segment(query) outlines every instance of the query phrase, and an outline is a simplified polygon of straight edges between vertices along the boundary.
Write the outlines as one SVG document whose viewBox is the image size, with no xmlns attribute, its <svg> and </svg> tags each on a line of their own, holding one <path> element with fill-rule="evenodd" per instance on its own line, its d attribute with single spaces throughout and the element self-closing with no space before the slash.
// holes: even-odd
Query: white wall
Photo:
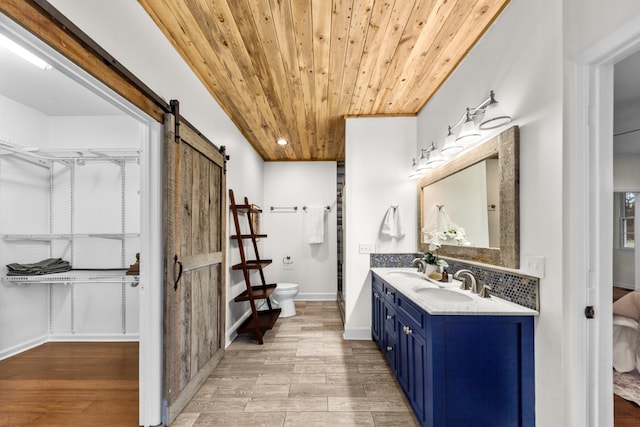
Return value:
<svg viewBox="0 0 640 427">
<path fill-rule="evenodd" d="M 50 294 L 46 284 L 37 284 L 21 287 L 3 282 L 0 291 L 2 304 L 7 304 L 0 312 L 0 359 L 47 340 L 122 339 L 123 313 L 127 339 L 136 339 L 139 331 L 139 291 L 128 286 L 124 290 L 124 307 L 121 284 L 78 284 L 71 287 L 60 284 L 52 285 Z M 0 159 L 0 195 L 3 207 L 0 216 L 1 234 L 68 233 L 72 231 L 70 207 L 71 187 L 69 168 L 55 163 L 52 199 L 52 229 L 49 231 L 49 173 L 47 169 L 3 155 Z M 88 148 L 117 146 L 135 148 L 140 147 L 142 135 L 139 123 L 126 116 L 88 117 L 50 117 L 0 96 L 0 116 L 10 118 L 1 125 L 11 142 L 43 148 L 58 148 L 71 147 Z M 77 233 L 119 233 L 121 229 L 121 201 L 120 168 L 112 164 L 86 162 L 85 166 L 77 166 L 74 193 L 73 231 Z M 0 263 L 4 275 L 6 271 L 4 264 L 36 262 L 51 256 L 71 261 L 73 268 L 119 268 L 135 262 L 135 253 L 140 251 L 139 238 L 127 240 L 125 262 L 123 266 L 119 241 L 110 239 L 82 239 L 75 244 L 73 258 L 67 242 L 55 241 L 50 246 L 45 242 L 14 242 L 0 241 Z M 139 164 L 127 164 L 126 207 L 125 213 L 127 232 L 140 233 L 140 175 Z"/>
<path fill-rule="evenodd" d="M 46 232 L 48 221 L 47 214 L 48 198 L 47 194 L 48 170 L 5 156 L 0 156 L 0 206 L 0 234 L 27 233 L 30 227 L 35 232 Z M 39 285 L 26 287 L 19 287 L 2 281 L 0 285 L 0 359 L 7 357 L 39 343 L 46 339 L 48 332 L 48 305 L 46 286 Z M 26 146 L 46 147 L 48 142 L 49 117 L 0 95 L 0 139 Z M 21 245 L 0 240 L 0 274 L 6 274 L 6 264 L 16 262 L 36 262 L 48 256 L 48 249 L 42 245 Z M 20 230 L 9 225 L 23 222 L 23 226 Z M 16 192 L 19 192 L 20 198 L 16 200 Z"/>
<path fill-rule="evenodd" d="M 263 232 L 268 234 L 268 238 L 264 241 L 264 258 L 273 259 L 273 263 L 265 272 L 269 282 L 291 282 L 299 284 L 298 300 L 335 300 L 337 291 L 336 180 L 336 162 L 266 162 L 264 168 L 264 196 L 263 213 L 261 219 Z M 325 214 L 325 227 L 324 242 L 320 244 L 309 244 L 305 237 L 307 215 L 302 206 L 330 206 L 331 210 Z M 270 206 L 279 207 L 298 206 L 297 212 L 270 212 Z M 283 262 L 288 255 L 293 263 L 289 265 Z"/>
<path fill-rule="evenodd" d="M 233 189 L 237 197 L 247 196 L 251 202 L 261 205 L 263 200 L 262 176 L 263 172 L 263 161 L 193 73 L 139 4 L 129 0 L 114 0 L 107 2 L 100 0 L 88 0 L 80 2 L 73 0 L 50 0 L 51 4 L 60 11 L 143 82 L 166 101 L 176 99 L 180 101 L 180 113 L 217 146 L 225 145 L 231 158 L 227 165 L 227 188 Z M 247 313 L 247 305 L 234 303 L 232 299 L 245 288 L 240 278 L 229 269 L 227 273 L 226 295 L 227 299 L 226 330 L 235 328 Z M 238 262 L 239 257 L 237 247 L 227 243 L 227 267 Z M 230 215 L 227 219 L 227 226 L 234 230 Z M 227 344 L 234 337 L 227 335 Z"/>
<path fill-rule="evenodd" d="M 502 14 L 437 93 L 421 111 L 418 118 L 418 139 L 423 143 L 433 140 L 442 141 L 446 133 L 447 125 L 455 122 L 467 107 L 476 106 L 488 96 L 489 90 L 495 90 L 497 100 L 514 119 L 513 124 L 520 126 L 520 225 L 521 263 L 527 255 L 544 256 L 546 263 L 546 275 L 540 281 L 540 315 L 535 325 L 536 423 L 541 426 L 562 426 L 564 417 L 562 377 L 563 345 L 562 327 L 563 317 L 562 270 L 562 185 L 563 173 L 561 148 L 562 140 L 562 48 L 560 41 L 562 37 L 561 4 L 552 0 L 533 2 L 515 0 L 510 3 Z M 500 128 L 485 136 L 498 133 Z"/>
<path fill-rule="evenodd" d="M 399 117 L 395 118 L 351 118 L 346 121 L 345 182 L 344 203 L 346 211 L 344 219 L 345 241 L 344 293 L 345 297 L 345 337 L 349 339 L 370 339 L 370 325 L 371 315 L 370 304 L 371 294 L 369 272 L 370 254 L 359 254 L 359 244 L 376 244 L 376 253 L 414 253 L 417 248 L 417 197 L 415 181 L 408 178 L 412 157 L 417 157 L 416 140 L 416 117 Z M 380 228 L 386 212 L 391 205 L 399 205 L 401 219 L 407 234 L 401 239 L 391 239 L 380 236 Z"/>
</svg>

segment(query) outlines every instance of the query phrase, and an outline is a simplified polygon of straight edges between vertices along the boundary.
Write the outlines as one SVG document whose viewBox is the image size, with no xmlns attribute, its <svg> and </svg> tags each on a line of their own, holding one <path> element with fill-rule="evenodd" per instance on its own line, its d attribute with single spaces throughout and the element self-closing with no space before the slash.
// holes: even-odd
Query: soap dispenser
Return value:
<svg viewBox="0 0 640 427">
<path fill-rule="evenodd" d="M 445 268 L 442 273 L 441 282 L 448 283 L 449 281 L 448 274 Z"/>
</svg>

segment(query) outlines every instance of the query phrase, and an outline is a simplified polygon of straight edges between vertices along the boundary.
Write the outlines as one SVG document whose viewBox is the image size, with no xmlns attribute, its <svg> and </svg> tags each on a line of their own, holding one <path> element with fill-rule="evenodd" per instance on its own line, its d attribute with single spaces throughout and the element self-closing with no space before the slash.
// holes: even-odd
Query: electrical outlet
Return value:
<svg viewBox="0 0 640 427">
<path fill-rule="evenodd" d="M 374 253 L 375 251 L 375 244 L 365 244 L 361 243 L 360 245 L 359 243 L 359 253 L 362 254 L 367 254 Z"/>
<path fill-rule="evenodd" d="M 527 259 L 526 268 L 530 274 L 540 278 L 545 278 L 545 257 L 541 256 L 528 256 Z"/>
</svg>

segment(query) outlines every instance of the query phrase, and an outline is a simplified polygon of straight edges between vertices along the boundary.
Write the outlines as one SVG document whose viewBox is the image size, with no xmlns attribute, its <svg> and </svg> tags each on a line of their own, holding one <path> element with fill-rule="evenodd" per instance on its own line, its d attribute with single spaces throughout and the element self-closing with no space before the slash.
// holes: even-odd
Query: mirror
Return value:
<svg viewBox="0 0 640 427">
<path fill-rule="evenodd" d="M 445 240 L 438 251 L 438 255 L 502 266 L 515 269 L 519 267 L 519 128 L 514 126 L 457 157 L 419 179 L 417 184 L 419 213 L 419 227 L 418 234 L 419 250 L 425 252 L 429 250 L 423 230 L 433 229 L 439 217 L 464 228 L 465 234 L 458 241 L 451 239 Z"/>
</svg>

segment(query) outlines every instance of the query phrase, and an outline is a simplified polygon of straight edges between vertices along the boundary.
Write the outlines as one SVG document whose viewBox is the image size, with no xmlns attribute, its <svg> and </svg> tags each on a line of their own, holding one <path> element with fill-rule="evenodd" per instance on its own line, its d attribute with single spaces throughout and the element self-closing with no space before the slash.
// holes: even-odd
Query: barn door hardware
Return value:
<svg viewBox="0 0 640 427">
<path fill-rule="evenodd" d="M 179 281 L 182 275 L 183 270 L 183 266 L 182 262 L 178 261 L 178 257 L 176 254 L 174 257 L 174 291 L 177 290 Z M 178 269 L 177 278 L 176 276 L 176 263 L 179 267 Z"/>
</svg>

